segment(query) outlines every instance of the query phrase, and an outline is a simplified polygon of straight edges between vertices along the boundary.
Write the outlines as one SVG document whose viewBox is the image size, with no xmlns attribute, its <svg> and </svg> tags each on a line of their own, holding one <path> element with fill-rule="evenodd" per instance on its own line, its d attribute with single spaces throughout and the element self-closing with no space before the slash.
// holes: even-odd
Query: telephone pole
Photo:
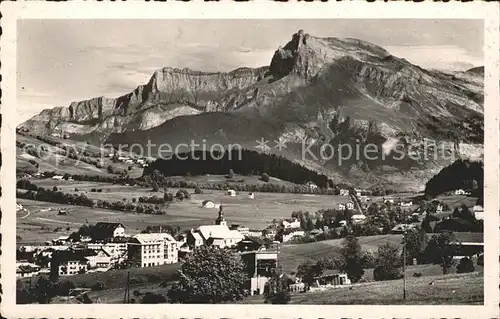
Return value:
<svg viewBox="0 0 500 319">
<path fill-rule="evenodd" d="M 403 281 L 403 300 L 406 300 L 406 229 L 403 234 L 403 274 L 404 274 Z"/>
</svg>

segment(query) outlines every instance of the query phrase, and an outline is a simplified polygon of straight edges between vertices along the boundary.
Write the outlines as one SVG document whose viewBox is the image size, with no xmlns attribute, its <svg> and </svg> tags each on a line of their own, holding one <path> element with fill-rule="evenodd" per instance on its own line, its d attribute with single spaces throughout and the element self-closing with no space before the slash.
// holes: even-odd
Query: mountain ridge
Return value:
<svg viewBox="0 0 500 319">
<path fill-rule="evenodd" d="M 102 97 L 71 103 L 68 108 L 56 108 L 44 111 L 20 125 L 18 129 L 35 134 L 60 134 L 64 132 L 75 138 L 87 138 L 91 136 L 99 142 L 119 143 L 133 141 L 144 145 L 148 139 L 159 142 L 180 143 L 189 138 L 205 138 L 213 143 L 240 143 L 250 149 L 258 138 L 281 139 L 293 144 L 299 144 L 303 139 L 316 144 L 327 143 L 334 145 L 347 141 L 352 144 L 355 138 L 366 143 L 372 138 L 380 144 L 389 139 L 422 141 L 429 138 L 446 144 L 450 152 L 459 152 L 457 145 L 464 144 L 467 151 L 459 156 L 477 155 L 477 149 L 482 147 L 484 121 L 483 116 L 483 78 L 476 72 L 461 72 L 449 73 L 427 70 L 395 56 L 381 47 L 362 40 L 347 38 L 318 38 L 299 30 L 284 46 L 279 46 L 270 60 L 270 65 L 257 68 L 238 68 L 228 72 L 207 72 L 167 67 L 155 71 L 147 83 L 139 86 L 131 92 L 114 99 Z M 289 151 L 289 156 L 305 164 L 304 159 L 297 158 L 297 151 Z M 359 164 L 373 172 L 375 166 L 369 168 L 366 164 Z M 333 166 L 328 171 L 335 172 L 340 168 Z"/>
</svg>

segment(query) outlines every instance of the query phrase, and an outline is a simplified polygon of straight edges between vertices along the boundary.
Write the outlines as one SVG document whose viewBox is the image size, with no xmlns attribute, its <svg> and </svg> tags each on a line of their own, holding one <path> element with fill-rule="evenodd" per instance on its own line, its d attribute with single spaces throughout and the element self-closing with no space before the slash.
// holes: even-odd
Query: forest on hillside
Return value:
<svg viewBox="0 0 500 319">
<path fill-rule="evenodd" d="M 458 189 L 462 189 L 470 191 L 472 196 L 480 197 L 479 198 L 481 202 L 483 197 L 484 177 L 484 173 L 483 162 L 478 161 L 458 160 L 450 165 L 443 168 L 439 173 L 435 175 L 426 183 L 425 194 L 434 197 L 440 194 Z"/>
<path fill-rule="evenodd" d="M 162 175 L 167 176 L 204 175 L 208 174 L 217 175 L 227 175 L 231 169 L 235 174 L 246 175 L 257 175 L 266 174 L 280 179 L 298 184 L 303 184 L 309 181 L 313 182 L 322 188 L 328 187 L 328 180 L 327 176 L 316 172 L 275 154 L 265 154 L 249 150 L 239 150 L 233 149 L 223 153 L 219 152 L 197 151 L 190 153 L 183 153 L 174 155 L 169 159 L 159 159 L 154 162 L 145 168 L 143 175 L 151 175 L 154 170 L 158 170 Z"/>
</svg>

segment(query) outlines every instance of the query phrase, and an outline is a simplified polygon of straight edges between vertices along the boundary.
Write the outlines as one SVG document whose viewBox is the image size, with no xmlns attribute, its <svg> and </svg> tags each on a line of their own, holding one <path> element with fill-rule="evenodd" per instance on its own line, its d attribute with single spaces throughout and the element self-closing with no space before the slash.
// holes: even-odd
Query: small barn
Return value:
<svg viewBox="0 0 500 319">
<path fill-rule="evenodd" d="M 202 207 L 207 208 L 215 208 L 216 206 L 214 202 L 210 200 L 204 200 L 202 203 Z"/>
<path fill-rule="evenodd" d="M 60 211 L 59 209 L 58 215 L 68 215 L 68 211 L 63 209 L 61 209 Z"/>
<path fill-rule="evenodd" d="M 255 198 L 255 194 L 253 193 L 249 193 L 248 198 L 250 199 L 254 199 Z"/>
<path fill-rule="evenodd" d="M 236 194 L 235 190 L 230 189 L 228 190 L 227 191 L 227 195 L 232 196 L 232 197 L 236 196 Z"/>
</svg>

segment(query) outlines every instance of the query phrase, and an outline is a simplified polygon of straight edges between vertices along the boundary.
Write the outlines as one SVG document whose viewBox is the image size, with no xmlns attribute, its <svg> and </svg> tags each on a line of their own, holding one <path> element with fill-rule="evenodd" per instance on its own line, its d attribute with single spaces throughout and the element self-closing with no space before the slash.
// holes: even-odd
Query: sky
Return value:
<svg viewBox="0 0 500 319">
<path fill-rule="evenodd" d="M 299 29 L 316 37 L 348 37 L 361 39 L 383 47 L 392 54 L 424 67 L 448 70 L 465 70 L 472 67 L 483 65 L 483 45 L 484 33 L 482 20 L 441 20 L 419 19 L 385 20 L 381 19 L 345 20 L 326 19 L 304 20 L 69 20 L 22 20 L 18 21 L 17 50 L 17 122 L 21 123 L 46 108 L 69 105 L 73 101 L 78 101 L 100 96 L 115 97 L 125 94 L 148 81 L 154 71 L 163 67 L 189 68 L 202 71 L 228 71 L 240 67 L 257 67 L 269 65 L 274 51 L 281 45 L 285 45 Z"/>
</svg>

